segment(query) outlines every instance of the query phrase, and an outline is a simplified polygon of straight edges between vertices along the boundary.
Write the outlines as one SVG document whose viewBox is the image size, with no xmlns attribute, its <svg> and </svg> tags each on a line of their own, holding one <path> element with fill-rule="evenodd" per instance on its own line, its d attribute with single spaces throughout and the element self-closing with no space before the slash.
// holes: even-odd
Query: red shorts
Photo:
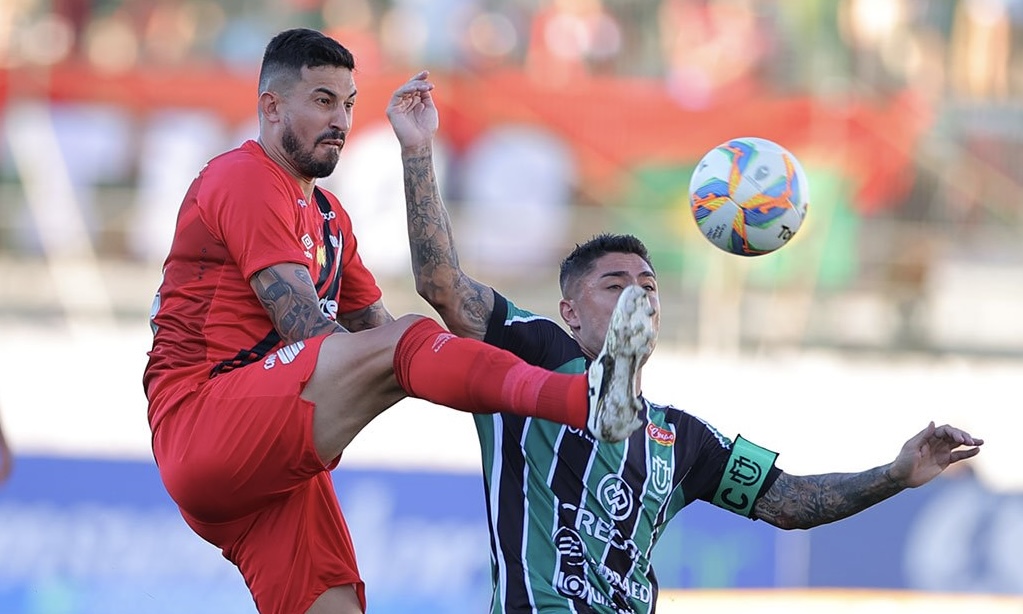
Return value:
<svg viewBox="0 0 1023 614">
<path fill-rule="evenodd" d="M 153 449 L 163 482 L 190 527 L 199 535 L 222 550 L 225 557 L 238 566 L 261 614 L 303 614 L 321 593 L 330 587 L 354 584 L 365 611 L 365 590 L 357 568 L 353 544 L 336 496 L 330 473 L 338 459 L 325 466 L 316 453 L 312 433 L 314 404 L 299 397 L 315 367 L 324 335 L 283 349 L 256 363 L 218 375 L 172 403 L 153 436 Z"/>
</svg>

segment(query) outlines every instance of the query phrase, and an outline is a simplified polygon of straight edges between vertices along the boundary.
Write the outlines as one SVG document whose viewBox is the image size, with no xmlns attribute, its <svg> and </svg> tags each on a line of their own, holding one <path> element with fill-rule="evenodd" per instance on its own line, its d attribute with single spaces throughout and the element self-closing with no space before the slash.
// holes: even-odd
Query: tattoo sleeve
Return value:
<svg viewBox="0 0 1023 614">
<path fill-rule="evenodd" d="M 286 343 L 291 343 L 326 333 L 346 330 L 342 326 L 326 317 L 321 311 L 312 280 L 306 267 L 296 264 L 280 264 L 263 269 L 252 278 L 251 285 L 260 302 L 266 310 L 277 331 Z"/>
<path fill-rule="evenodd" d="M 465 275 L 461 268 L 455 247 L 450 218 L 439 193 L 430 150 L 421 153 L 406 155 L 403 159 L 408 228 L 412 266 L 417 292 L 436 309 L 451 330 L 462 336 L 480 339 L 484 337 L 493 306 L 493 292 L 491 288 Z"/>
<path fill-rule="evenodd" d="M 354 332 L 374 328 L 395 320 L 393 317 L 386 309 L 380 300 L 358 311 L 338 315 L 338 322 L 346 329 Z"/>
<path fill-rule="evenodd" d="M 891 478 L 885 466 L 858 473 L 837 473 L 809 476 L 794 476 L 783 473 L 753 507 L 757 517 L 777 527 L 785 529 L 806 529 L 844 519 L 878 503 L 902 491 L 904 487 Z"/>
</svg>

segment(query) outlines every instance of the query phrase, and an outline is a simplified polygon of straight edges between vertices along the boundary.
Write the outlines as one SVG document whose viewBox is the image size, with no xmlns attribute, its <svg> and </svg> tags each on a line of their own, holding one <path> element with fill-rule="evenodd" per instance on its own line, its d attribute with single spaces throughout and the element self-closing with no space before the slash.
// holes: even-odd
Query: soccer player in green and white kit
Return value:
<svg viewBox="0 0 1023 614">
<path fill-rule="evenodd" d="M 650 562 L 652 549 L 668 521 L 683 507 L 699 498 L 726 510 L 785 529 L 809 528 L 848 517 L 902 491 L 929 482 L 952 463 L 975 456 L 983 442 L 956 428 L 931 424 L 907 441 L 893 462 L 860 473 L 796 476 L 784 473 L 773 464 L 777 454 L 739 437 L 732 441 L 700 419 L 678 408 L 645 401 L 644 425 L 620 443 L 601 443 L 585 432 L 540 419 L 501 414 L 474 416 L 482 449 L 493 567 L 492 613 L 546 612 L 647 613 L 655 611 L 658 587 Z M 570 333 L 552 321 L 519 308 L 490 287 L 469 277 L 460 269 L 449 220 L 440 195 L 432 162 L 432 143 L 439 121 L 430 88 L 419 88 L 409 95 L 393 97 L 387 112 L 402 149 L 412 265 L 418 292 L 436 309 L 452 332 L 505 348 L 531 363 L 562 372 L 582 372 L 600 351 L 618 296 L 644 290 L 659 313 L 656 276 L 642 242 L 629 235 L 601 235 L 575 249 L 562 264 L 560 313 Z M 429 83 L 427 73 L 411 78 Z"/>
</svg>

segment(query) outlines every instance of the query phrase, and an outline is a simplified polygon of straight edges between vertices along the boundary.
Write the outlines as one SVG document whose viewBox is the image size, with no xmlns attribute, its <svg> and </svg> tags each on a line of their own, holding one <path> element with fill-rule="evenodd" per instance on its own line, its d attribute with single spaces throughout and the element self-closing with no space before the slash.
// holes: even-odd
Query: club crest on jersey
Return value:
<svg viewBox="0 0 1023 614">
<path fill-rule="evenodd" d="M 653 423 L 649 423 L 646 429 L 647 434 L 649 438 L 660 445 L 669 446 L 674 444 L 676 437 L 672 431 L 659 427 Z"/>
<path fill-rule="evenodd" d="M 653 490 L 660 495 L 666 495 L 670 489 L 672 473 L 672 466 L 668 461 L 657 457 L 652 458 L 651 476 L 650 477 Z"/>
</svg>

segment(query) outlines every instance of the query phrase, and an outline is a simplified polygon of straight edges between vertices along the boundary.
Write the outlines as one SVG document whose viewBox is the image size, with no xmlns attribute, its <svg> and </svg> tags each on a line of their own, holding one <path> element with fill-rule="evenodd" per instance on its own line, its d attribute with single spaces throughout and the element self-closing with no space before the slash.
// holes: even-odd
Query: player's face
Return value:
<svg viewBox="0 0 1023 614">
<path fill-rule="evenodd" d="M 333 172 L 337 164 L 348 133 L 351 129 L 356 90 L 352 72 L 344 68 L 323 66 L 314 68 L 303 68 L 301 81 L 296 84 L 286 97 L 282 117 L 283 128 L 281 145 L 297 171 L 303 176 L 313 178 L 327 177 Z"/>
<path fill-rule="evenodd" d="M 611 253 L 603 256 L 595 261 L 593 269 L 578 282 L 561 302 L 561 314 L 584 350 L 593 359 L 602 348 L 611 317 L 622 289 L 630 285 L 639 285 L 647 290 L 650 301 L 656 312 L 653 319 L 655 330 L 659 329 L 659 318 L 660 312 L 656 278 L 650 266 L 637 254 Z"/>
</svg>

